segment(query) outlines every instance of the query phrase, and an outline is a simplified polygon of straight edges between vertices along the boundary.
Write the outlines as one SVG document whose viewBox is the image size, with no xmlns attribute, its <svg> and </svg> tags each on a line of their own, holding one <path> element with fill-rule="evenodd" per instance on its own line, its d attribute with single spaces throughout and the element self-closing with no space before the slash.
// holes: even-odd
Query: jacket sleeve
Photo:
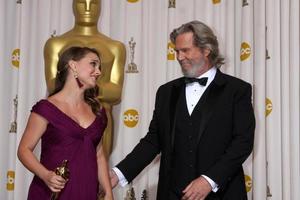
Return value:
<svg viewBox="0 0 300 200">
<path fill-rule="evenodd" d="M 251 85 L 247 83 L 245 87 L 240 88 L 237 92 L 234 98 L 233 115 L 233 121 L 232 138 L 231 142 L 226 149 L 224 153 L 216 162 L 205 174 L 217 183 L 220 188 L 227 184 L 238 171 L 242 167 L 242 163 L 245 161 L 252 151 L 253 147 L 254 140 L 255 120 L 254 113 L 251 101 L 251 96 L 252 92 Z"/>
</svg>

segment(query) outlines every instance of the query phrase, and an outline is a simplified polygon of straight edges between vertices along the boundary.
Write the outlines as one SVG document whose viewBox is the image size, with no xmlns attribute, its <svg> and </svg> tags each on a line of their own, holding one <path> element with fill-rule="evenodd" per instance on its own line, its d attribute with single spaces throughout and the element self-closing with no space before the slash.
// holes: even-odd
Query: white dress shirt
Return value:
<svg viewBox="0 0 300 200">
<path fill-rule="evenodd" d="M 197 82 L 190 83 L 186 85 L 186 99 L 188 111 L 190 115 L 191 115 L 195 107 L 203 94 L 214 78 L 216 74 L 217 71 L 215 67 L 212 67 L 212 68 L 203 74 L 199 77 L 196 78 L 200 78 L 207 77 L 208 79 L 206 85 L 204 86 L 201 85 Z M 218 188 L 218 186 L 213 180 L 208 177 L 204 175 L 202 175 L 209 183 L 211 185 L 212 189 L 213 192 L 217 192 Z"/>
</svg>

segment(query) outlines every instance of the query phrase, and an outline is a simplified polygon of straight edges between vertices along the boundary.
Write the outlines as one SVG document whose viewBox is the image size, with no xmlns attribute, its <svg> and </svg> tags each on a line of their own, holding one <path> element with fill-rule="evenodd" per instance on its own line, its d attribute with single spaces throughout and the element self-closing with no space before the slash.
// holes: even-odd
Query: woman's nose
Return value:
<svg viewBox="0 0 300 200">
<path fill-rule="evenodd" d="M 101 71 L 99 67 L 98 66 L 95 70 L 96 75 L 101 75 Z"/>
</svg>

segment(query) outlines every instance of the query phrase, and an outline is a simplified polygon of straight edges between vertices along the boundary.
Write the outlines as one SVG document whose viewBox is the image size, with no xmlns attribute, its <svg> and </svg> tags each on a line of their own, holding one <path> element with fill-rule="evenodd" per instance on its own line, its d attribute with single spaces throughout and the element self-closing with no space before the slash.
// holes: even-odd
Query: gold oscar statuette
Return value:
<svg viewBox="0 0 300 200">
<path fill-rule="evenodd" d="M 141 200 L 148 200 L 148 196 L 147 191 L 145 188 L 142 193 L 142 195 Z"/>
<path fill-rule="evenodd" d="M 55 169 L 55 173 L 60 176 L 66 180 L 67 178 L 68 180 L 70 175 L 68 165 L 68 160 L 63 160 L 62 164 L 60 165 L 62 166 L 60 166 Z M 52 192 L 51 197 L 51 199 L 49 200 L 57 200 L 59 195 L 60 194 L 56 192 Z"/>
<path fill-rule="evenodd" d="M 125 196 L 124 200 L 136 200 L 134 188 L 133 189 L 132 183 L 130 183 L 129 188 L 126 192 L 126 198 Z"/>
</svg>

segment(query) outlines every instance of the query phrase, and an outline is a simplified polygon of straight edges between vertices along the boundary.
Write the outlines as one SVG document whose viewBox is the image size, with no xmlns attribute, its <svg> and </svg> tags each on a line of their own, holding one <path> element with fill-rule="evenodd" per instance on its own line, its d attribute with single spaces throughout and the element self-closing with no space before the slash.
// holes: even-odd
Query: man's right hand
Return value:
<svg viewBox="0 0 300 200">
<path fill-rule="evenodd" d="M 110 177 L 111 184 L 112 188 L 115 188 L 119 181 L 118 177 L 114 171 L 115 170 L 110 169 L 109 173 Z"/>
</svg>

